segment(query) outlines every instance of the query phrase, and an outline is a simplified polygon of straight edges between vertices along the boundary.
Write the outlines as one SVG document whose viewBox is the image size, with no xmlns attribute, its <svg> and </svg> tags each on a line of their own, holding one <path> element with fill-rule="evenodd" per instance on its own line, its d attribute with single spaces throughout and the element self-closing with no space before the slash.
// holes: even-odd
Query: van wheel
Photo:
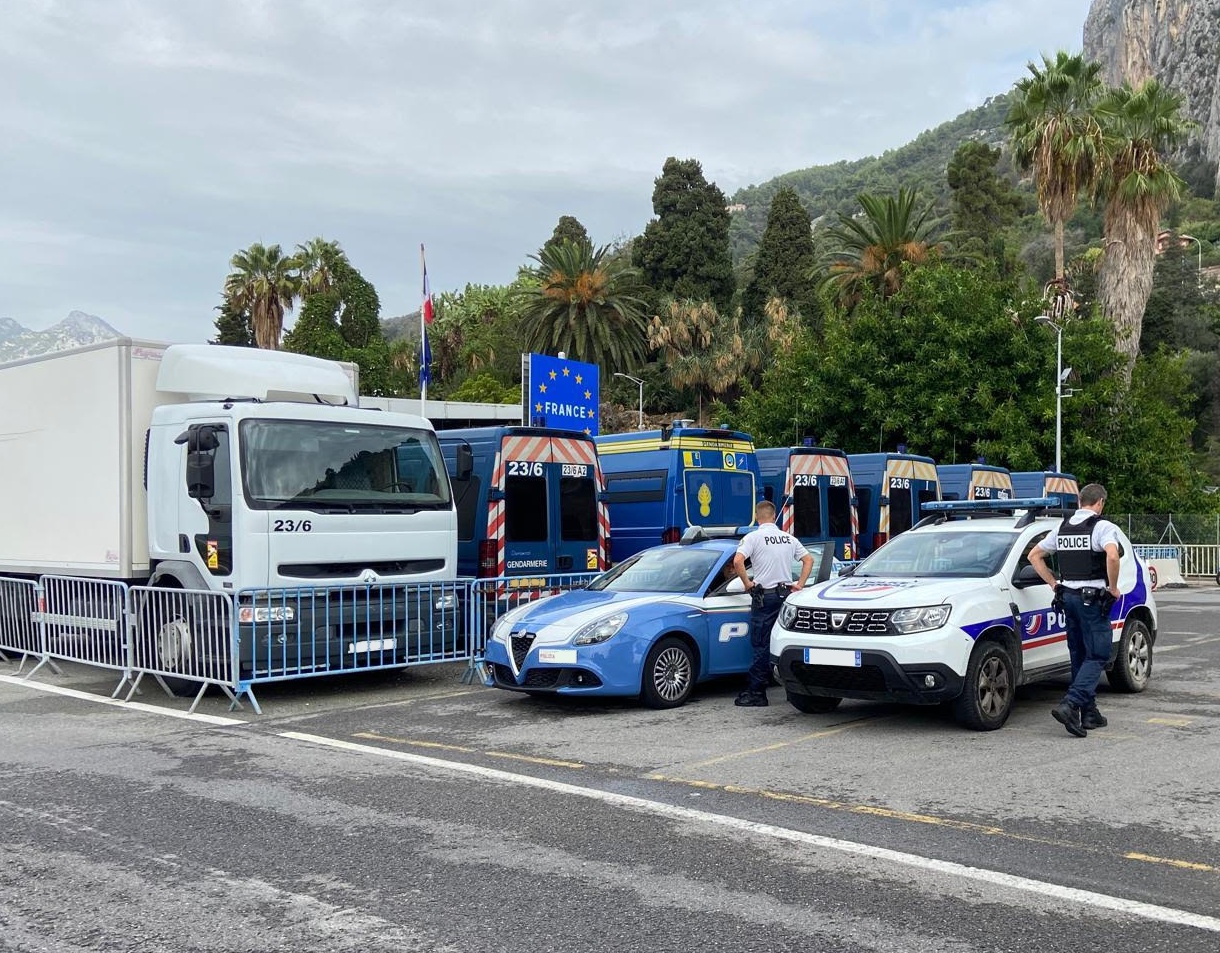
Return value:
<svg viewBox="0 0 1220 953">
<path fill-rule="evenodd" d="M 786 694 L 787 701 L 800 712 L 808 714 L 822 714 L 831 712 L 838 708 L 842 700 L 838 697 L 818 696 L 794 693 L 789 690 Z"/>
<path fill-rule="evenodd" d="M 650 650 L 645 661 L 642 678 L 641 699 L 650 707 L 661 709 L 680 707 L 686 702 L 692 693 L 697 669 L 695 653 L 685 641 L 673 636 L 668 636 L 658 641 Z"/>
<path fill-rule="evenodd" d="M 1003 726 L 1012 709 L 1016 682 L 1014 666 L 1009 652 L 997 642 L 985 642 L 976 646 L 968 666 L 963 691 L 953 702 L 953 714 L 960 725 L 978 731 L 995 730 Z"/>
<path fill-rule="evenodd" d="M 1118 646 L 1116 657 L 1107 674 L 1107 681 L 1114 690 L 1126 693 L 1138 693 L 1144 691 L 1150 679 L 1153 663 L 1153 647 L 1151 633 L 1146 623 L 1139 619 L 1128 619 Z"/>
</svg>

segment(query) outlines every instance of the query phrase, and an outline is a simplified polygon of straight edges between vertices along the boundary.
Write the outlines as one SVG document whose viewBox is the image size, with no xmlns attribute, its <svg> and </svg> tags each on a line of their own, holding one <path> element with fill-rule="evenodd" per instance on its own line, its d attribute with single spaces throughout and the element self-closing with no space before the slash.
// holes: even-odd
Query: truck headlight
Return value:
<svg viewBox="0 0 1220 953">
<path fill-rule="evenodd" d="M 243 624 L 291 621 L 295 620 L 295 609 L 291 606 L 261 606 L 255 607 L 243 606 L 238 609 L 238 621 Z"/>
<path fill-rule="evenodd" d="M 895 610 L 891 615 L 890 620 L 896 630 L 902 634 L 909 634 L 931 630 L 942 627 L 947 621 L 951 612 L 951 608 L 948 604 L 938 606 L 918 607 Z"/>
<path fill-rule="evenodd" d="M 576 633 L 572 640 L 573 645 L 590 645 L 597 644 L 607 641 L 621 629 L 628 619 L 627 613 L 621 612 L 596 621 L 585 626 Z"/>
<path fill-rule="evenodd" d="M 786 629 L 791 629 L 796 618 L 797 610 L 795 606 L 786 601 L 782 606 L 779 616 L 779 621 L 781 626 Z"/>
</svg>

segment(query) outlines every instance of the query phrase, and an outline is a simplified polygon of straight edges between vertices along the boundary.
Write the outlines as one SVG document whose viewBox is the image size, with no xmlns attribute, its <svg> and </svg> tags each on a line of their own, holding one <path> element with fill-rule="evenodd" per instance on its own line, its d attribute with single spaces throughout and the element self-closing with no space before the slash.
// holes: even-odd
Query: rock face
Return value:
<svg viewBox="0 0 1220 953">
<path fill-rule="evenodd" d="M 1220 0 L 1093 0 L 1084 27 L 1084 52 L 1086 57 L 1103 65 L 1105 81 L 1113 86 L 1128 80 L 1134 87 L 1152 76 L 1186 96 L 1186 114 L 1201 126 L 1197 136 L 1208 159 L 1220 163 Z M 1216 185 L 1220 191 L 1220 171 Z"/>
<path fill-rule="evenodd" d="M 79 311 L 71 311 L 66 319 L 42 331 L 28 330 L 10 318 L 0 318 L 0 363 L 83 346 L 121 337 L 119 333 L 102 319 Z"/>
</svg>

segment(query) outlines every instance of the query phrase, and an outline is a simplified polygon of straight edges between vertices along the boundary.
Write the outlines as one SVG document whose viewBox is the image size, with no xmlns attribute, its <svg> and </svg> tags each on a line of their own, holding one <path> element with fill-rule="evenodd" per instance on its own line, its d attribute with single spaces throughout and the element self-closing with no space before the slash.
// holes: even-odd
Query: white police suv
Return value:
<svg viewBox="0 0 1220 953">
<path fill-rule="evenodd" d="M 771 637 L 771 658 L 790 703 L 802 712 L 829 712 L 844 698 L 923 704 L 950 703 L 959 723 L 977 731 L 1002 727 L 1011 712 L 1015 690 L 1020 684 L 1071 675 L 1063 614 L 1052 606 L 1053 590 L 1039 578 L 1027 558 L 1032 546 L 1059 526 L 1063 516 L 1046 515 L 1059 501 L 1053 497 L 1033 500 L 956 501 L 922 504 L 928 517 L 837 578 L 793 594 L 785 603 Z M 1110 610 L 1116 649 L 1107 673 L 1111 687 L 1122 692 L 1143 692 L 1151 674 L 1158 619 L 1147 570 L 1120 529 L 1122 550 L 1119 583 L 1122 596 Z"/>
</svg>

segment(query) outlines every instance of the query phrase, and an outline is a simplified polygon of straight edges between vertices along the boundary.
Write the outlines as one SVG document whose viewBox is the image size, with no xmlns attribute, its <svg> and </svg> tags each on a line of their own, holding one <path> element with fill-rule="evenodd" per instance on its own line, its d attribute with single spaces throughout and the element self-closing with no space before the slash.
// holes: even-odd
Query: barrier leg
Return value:
<svg viewBox="0 0 1220 953">
<path fill-rule="evenodd" d="M 124 701 L 130 701 L 131 699 L 138 691 L 140 683 L 145 673 L 141 671 L 134 680 L 128 693 L 124 699 Z"/>
<path fill-rule="evenodd" d="M 111 695 L 111 699 L 117 698 L 124 686 L 130 683 L 133 681 L 131 672 L 127 671 L 122 672 L 119 681 Z"/>
<path fill-rule="evenodd" d="M 467 666 L 460 679 L 460 684 L 466 685 L 481 684 L 482 678 L 479 671 L 481 663 L 481 660 L 472 657 L 468 662 Z"/>
<path fill-rule="evenodd" d="M 259 715 L 263 714 L 261 708 L 250 686 L 246 685 L 241 685 L 235 693 L 230 694 L 231 702 L 229 709 L 231 711 L 242 708 L 240 700 L 243 695 L 247 697 L 255 714 Z"/>
</svg>

